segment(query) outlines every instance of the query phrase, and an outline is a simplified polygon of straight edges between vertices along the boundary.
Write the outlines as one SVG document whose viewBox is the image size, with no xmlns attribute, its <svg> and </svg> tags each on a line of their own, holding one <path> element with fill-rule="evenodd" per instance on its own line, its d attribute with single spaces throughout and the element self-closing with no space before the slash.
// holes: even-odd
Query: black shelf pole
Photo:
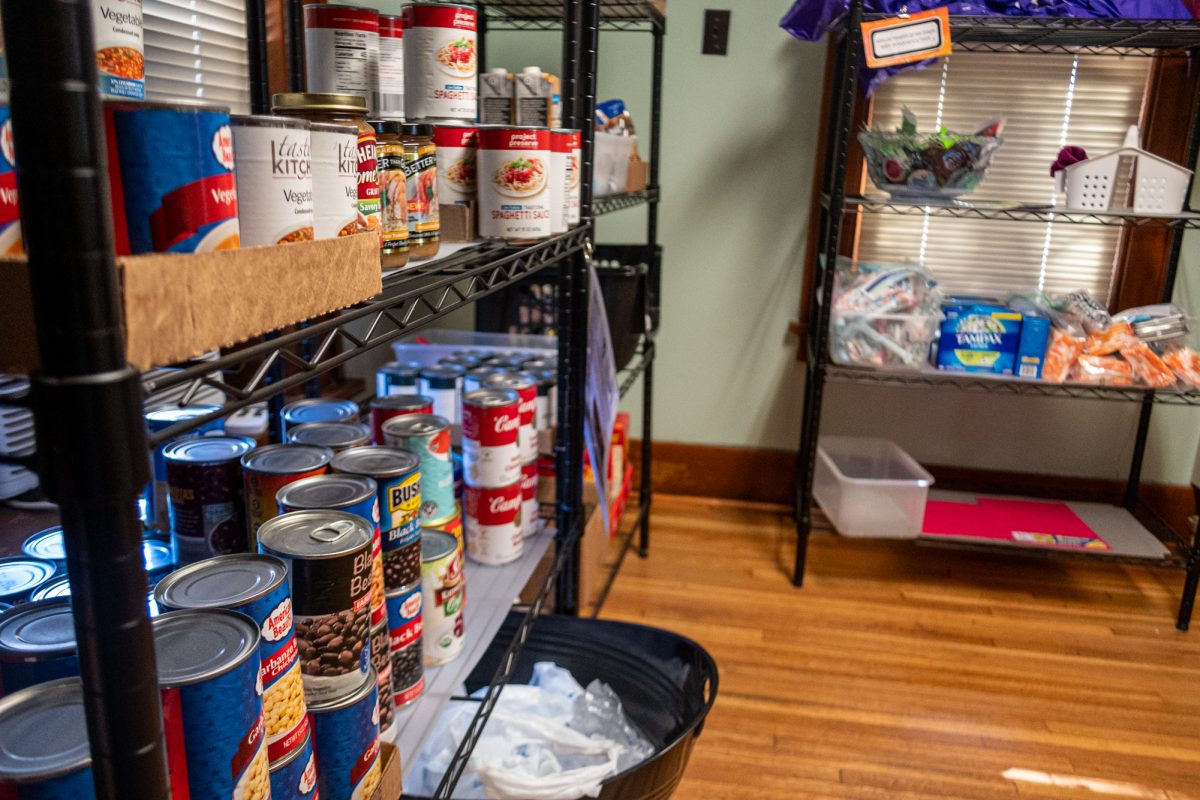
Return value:
<svg viewBox="0 0 1200 800">
<path fill-rule="evenodd" d="M 245 12 L 249 75 L 250 103 L 252 114 L 270 114 L 270 100 L 265 9 L 265 0 L 245 0 Z"/>
<path fill-rule="evenodd" d="M 126 363 L 119 284 L 114 261 L 112 227 L 92 31 L 92 5 L 85 0 L 3 1 L 4 31 L 10 77 L 17 178 L 41 366 L 31 377 L 40 478 L 47 495 L 59 505 L 64 533 L 96 793 L 99 800 L 167 800 L 168 788 L 162 721 L 136 500 L 149 478 L 140 375 Z"/>
<path fill-rule="evenodd" d="M 289 92 L 305 92 L 306 84 L 304 53 L 304 39 L 303 6 L 301 0 L 286 0 L 286 20 L 288 79 Z"/>
</svg>

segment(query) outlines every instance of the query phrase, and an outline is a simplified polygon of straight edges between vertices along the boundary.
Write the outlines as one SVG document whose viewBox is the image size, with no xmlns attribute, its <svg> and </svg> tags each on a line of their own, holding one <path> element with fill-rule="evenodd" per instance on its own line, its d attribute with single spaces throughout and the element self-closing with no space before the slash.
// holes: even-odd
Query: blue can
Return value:
<svg viewBox="0 0 1200 800">
<path fill-rule="evenodd" d="M 421 366 L 420 362 L 410 361 L 404 362 L 389 362 L 378 369 L 376 373 L 376 396 L 415 394 Z"/>
<path fill-rule="evenodd" d="M 30 558 L 53 562 L 60 572 L 65 572 L 66 564 L 66 553 L 62 530 L 61 526 L 53 526 L 32 535 L 23 542 L 21 550 L 24 555 Z"/>
<path fill-rule="evenodd" d="M 75 676 L 32 686 L 0 699 L 0 796 L 26 800 L 95 800 L 90 752 L 81 681 Z"/>
<path fill-rule="evenodd" d="M 463 489 L 463 456 L 461 450 L 454 450 L 451 455 L 453 475 L 454 496 L 456 501 L 462 503 Z"/>
<path fill-rule="evenodd" d="M 80 674 L 75 638 L 74 624 L 69 599 L 49 599 L 26 604 L 0 617 L 0 694 L 8 695 L 30 686 Z"/>
<path fill-rule="evenodd" d="M 348 800 L 373 797 L 381 776 L 377 676 L 372 668 L 367 679 L 357 691 L 342 699 L 310 705 L 309 709 L 312 717 L 314 749 L 316 757 L 320 795 L 323 800 Z"/>
<path fill-rule="evenodd" d="M 36 602 L 71 597 L 69 578 L 64 576 L 48 581 L 37 589 L 30 597 L 30 602 Z M 154 597 L 153 590 L 148 595 L 148 616 L 153 617 L 158 616 L 159 609 Z"/>
<path fill-rule="evenodd" d="M 172 797 L 221 798 L 269 796 L 269 766 L 265 736 L 261 685 L 259 679 L 259 627 L 246 615 L 218 608 L 168 612 L 152 620 Z"/>
<path fill-rule="evenodd" d="M 415 454 L 399 448 L 383 446 L 350 448 L 334 457 L 332 465 L 336 472 L 372 478 L 377 483 L 384 587 L 389 591 L 401 588 L 419 578 L 419 558 L 415 578 L 404 574 L 403 564 L 399 563 L 403 548 L 419 541 L 420 535 L 419 511 L 421 505 L 419 459 Z"/>
<path fill-rule="evenodd" d="M 412 585 L 387 595 L 387 603 L 390 651 L 396 651 L 421 640 L 423 629 L 423 611 L 422 585 L 419 581 Z"/>
<path fill-rule="evenodd" d="M 56 575 L 57 568 L 54 562 L 22 556 L 0 558 L 0 600 L 14 605 L 27 601 L 33 591 Z"/>
<path fill-rule="evenodd" d="M 270 762 L 270 783 L 272 800 L 308 800 L 317 796 L 317 775 L 311 737 L 306 735 L 300 747 L 284 758 Z"/>
<path fill-rule="evenodd" d="M 290 428 L 302 424 L 318 422 L 357 422 L 359 418 L 359 406 L 351 400 L 332 398 L 307 398 L 288 403 L 282 408 L 281 417 L 283 440 L 287 442 L 287 434 Z"/>
<path fill-rule="evenodd" d="M 168 523 L 168 490 L 166 474 L 166 464 L 163 452 L 168 442 L 151 450 L 152 480 L 144 492 L 145 508 L 144 520 L 153 527 L 165 528 Z M 219 410 L 219 406 L 208 404 L 194 404 L 185 406 L 168 406 L 148 410 L 144 415 L 149 433 L 158 433 L 179 422 L 195 418 Z M 222 420 L 217 418 L 193 430 L 175 437 L 171 441 L 218 433 L 222 431 Z"/>
<path fill-rule="evenodd" d="M 235 249 L 240 245 L 232 137 L 228 108 L 197 103 L 181 104 L 109 102 L 104 107 L 107 139 L 110 151 L 116 151 L 109 170 L 116 251 L 118 255 L 160 252 L 185 253 Z"/>
</svg>

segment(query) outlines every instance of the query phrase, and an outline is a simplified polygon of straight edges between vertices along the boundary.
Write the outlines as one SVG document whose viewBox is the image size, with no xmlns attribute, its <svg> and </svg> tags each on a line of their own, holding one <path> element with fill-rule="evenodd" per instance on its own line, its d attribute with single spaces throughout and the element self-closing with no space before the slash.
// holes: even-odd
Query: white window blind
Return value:
<svg viewBox="0 0 1200 800">
<path fill-rule="evenodd" d="M 144 0 L 144 16 L 146 95 L 148 99 L 167 101 L 185 99 L 202 100 L 229 106 L 236 113 L 247 113 L 249 109 L 248 64 L 244 0 Z"/>
<path fill-rule="evenodd" d="M 923 132 L 940 124 L 958 132 L 973 132 L 989 117 L 1007 117 L 1004 139 L 983 182 L 965 200 L 991 200 L 1050 205 L 1054 198 L 1049 168 L 1063 144 L 1080 145 L 1093 157 L 1121 146 L 1128 126 L 1137 123 L 1151 59 L 1134 57 L 960 53 L 918 73 L 903 73 L 887 82 L 875 93 L 872 126 L 891 131 L 900 124 L 903 105 L 912 109 Z M 859 237 L 858 259 L 869 262 L 924 263 L 947 293 L 1005 297 L 1010 292 L 1041 288 L 1052 295 L 1083 288 L 1103 304 L 1109 297 L 1119 229 L 1113 226 L 965 219 L 920 215 L 865 214 Z M 866 192 L 875 190 L 867 180 Z"/>
</svg>

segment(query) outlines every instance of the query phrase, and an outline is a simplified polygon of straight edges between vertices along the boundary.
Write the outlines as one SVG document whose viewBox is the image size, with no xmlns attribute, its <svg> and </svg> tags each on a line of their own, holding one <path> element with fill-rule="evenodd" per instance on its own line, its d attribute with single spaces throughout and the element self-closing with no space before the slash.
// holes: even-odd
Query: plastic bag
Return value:
<svg viewBox="0 0 1200 800">
<path fill-rule="evenodd" d="M 935 338 L 942 315 L 940 308 L 942 296 L 929 274 L 917 267 L 887 267 L 879 265 L 842 262 L 836 275 L 831 326 L 831 356 L 836 363 L 845 365 L 916 370 L 926 364 L 930 345 Z"/>
</svg>

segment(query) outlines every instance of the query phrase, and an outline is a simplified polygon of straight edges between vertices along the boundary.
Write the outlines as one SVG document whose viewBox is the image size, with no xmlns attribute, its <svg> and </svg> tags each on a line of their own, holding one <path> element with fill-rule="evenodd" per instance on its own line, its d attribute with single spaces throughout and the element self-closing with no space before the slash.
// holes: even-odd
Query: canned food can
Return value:
<svg viewBox="0 0 1200 800">
<path fill-rule="evenodd" d="M 462 379 L 465 372 L 461 367 L 442 365 L 424 367 L 420 372 L 418 382 L 418 393 L 433 400 L 433 414 L 446 418 L 453 425 L 462 422 L 459 410 L 459 395 L 462 385 Z"/>
<path fill-rule="evenodd" d="M 277 494 L 285 486 L 305 478 L 324 474 L 328 469 L 333 457 L 333 451 L 325 447 L 294 444 L 277 444 L 258 448 L 242 456 L 241 463 L 244 478 L 249 540 L 249 550 L 256 550 L 257 532 L 261 525 L 278 514 Z"/>
<path fill-rule="evenodd" d="M 455 537 L 440 531 L 425 531 L 422 535 L 422 544 L 423 652 L 426 665 L 444 664 L 459 656 L 464 646 L 463 605 L 464 576 L 462 560 Z"/>
<path fill-rule="evenodd" d="M 307 733 L 300 746 L 287 755 L 270 762 L 269 768 L 271 800 L 317 800 L 317 774 L 311 738 L 311 734 Z"/>
<path fill-rule="evenodd" d="M 402 123 L 391 121 L 375 121 L 377 137 L 377 161 L 380 198 L 382 246 L 387 253 L 408 253 L 412 232 L 409 227 L 406 165 L 404 147 L 398 140 L 398 130 L 393 131 L 388 128 L 398 128 Z"/>
<path fill-rule="evenodd" d="M 384 422 L 392 418 L 409 414 L 433 414 L 433 408 L 432 399 L 423 395 L 411 394 L 392 394 L 375 397 L 370 404 L 370 415 L 373 441 L 377 444 L 385 444 L 382 429 Z"/>
<path fill-rule="evenodd" d="M 377 677 L 373 669 L 368 669 L 368 674 L 354 692 L 345 697 L 314 703 L 309 707 L 312 718 L 314 750 L 318 767 L 318 780 L 320 795 L 324 800 L 367 800 L 373 796 L 380 782 L 381 768 L 379 757 L 380 740 Z"/>
<path fill-rule="evenodd" d="M 447 365 L 460 367 L 467 371 L 474 369 L 480 366 L 482 362 L 478 356 L 467 354 L 456 354 L 438 359 L 438 363 L 442 365 Z"/>
<path fill-rule="evenodd" d="M 51 599 L 68 598 L 71 596 L 70 584 L 68 576 L 61 576 L 44 582 L 30 594 L 29 601 L 34 602 Z"/>
<path fill-rule="evenodd" d="M 314 193 L 311 157 L 311 134 L 309 122 L 302 119 L 261 115 L 248 116 L 234 115 L 231 119 L 234 149 L 236 186 L 239 199 L 238 219 L 242 246 L 265 246 L 312 240 L 314 236 Z"/>
<path fill-rule="evenodd" d="M 204 437 L 174 442 L 164 449 L 167 471 L 171 537 L 175 564 L 184 565 L 215 555 L 247 551 L 244 487 L 239 460 L 254 447 L 248 440 L 231 437 Z"/>
<path fill-rule="evenodd" d="M 314 122 L 310 123 L 313 202 L 313 235 L 315 239 L 328 239 L 358 233 L 358 184 L 357 141 L 358 131 L 356 126 Z"/>
<path fill-rule="evenodd" d="M 145 492 L 147 522 L 163 527 L 169 524 L 168 489 L 166 475 L 166 463 L 163 453 L 168 442 L 151 450 L 151 459 L 153 480 Z M 188 420 L 220 410 L 219 406 L 211 404 L 195 404 L 184 406 L 167 406 L 148 410 L 144 415 L 148 431 L 152 433 L 158 433 L 179 422 Z M 174 441 L 219 433 L 223 422 L 218 418 L 170 440 Z"/>
<path fill-rule="evenodd" d="M 24 252 L 19 213 L 15 167 L 15 154 L 12 135 L 11 110 L 6 102 L 0 102 L 0 254 L 8 256 L 18 256 Z"/>
<path fill-rule="evenodd" d="M 303 746 L 308 734 L 306 708 L 294 629 L 290 586 L 286 563 L 272 556 L 257 554 L 235 554 L 216 557 L 182 568 L 164 578 L 155 589 L 155 600 L 162 611 L 190 609 L 221 608 L 241 613 L 253 620 L 259 631 L 258 656 L 268 760 L 273 762 L 286 757 Z"/>
<path fill-rule="evenodd" d="M 26 557 L 54 563 L 57 569 L 65 573 L 66 567 L 66 555 L 64 538 L 61 526 L 53 526 L 32 535 L 24 541 L 21 548 L 22 552 Z"/>
<path fill-rule="evenodd" d="M 295 632 L 306 701 L 310 703 L 345 697 L 359 687 L 369 667 L 369 647 L 373 526 L 356 514 L 321 509 L 288 513 L 267 522 L 260 530 L 259 551 L 281 558 L 287 565 L 291 583 Z"/>
<path fill-rule="evenodd" d="M 464 480 L 467 487 L 496 487 L 512 485 L 520 480 L 521 451 L 519 440 L 521 416 L 519 395 L 513 390 L 484 388 L 464 395 L 463 446 Z"/>
<path fill-rule="evenodd" d="M 494 565 L 505 564 L 517 559 L 522 554 L 523 544 L 522 505 L 522 481 L 518 481 L 508 486 L 496 488 L 475 488 L 468 485 L 465 489 L 464 516 L 465 536 L 468 554 L 476 562 Z"/>
<path fill-rule="evenodd" d="M 548 129 L 504 126 L 480 126 L 478 134 L 478 227 L 481 236 L 519 241 L 527 241 L 545 238 L 551 234 L 551 204 L 550 134 Z"/>
<path fill-rule="evenodd" d="M 109 157 L 109 173 L 116 253 L 122 255 L 162 252 L 187 253 L 239 248 L 238 210 L 232 137 L 228 108 L 196 104 L 125 103 L 109 102 L 104 107 Z"/>
<path fill-rule="evenodd" d="M 564 161 L 562 173 L 557 170 L 555 174 L 563 174 L 563 204 L 564 222 L 566 227 L 577 225 L 580 221 L 581 143 L 581 132 L 576 129 L 553 129 L 552 134 L 552 147 L 554 154 L 553 158 L 560 158 Z"/>
<path fill-rule="evenodd" d="M 378 104 L 377 108 L 378 116 L 385 119 L 402 120 L 405 112 L 404 99 L 404 69 L 403 38 L 404 30 L 402 17 L 380 14 L 379 18 Z"/>
<path fill-rule="evenodd" d="M 461 450 L 452 453 L 452 461 L 454 481 L 454 493 L 456 502 L 461 503 L 463 491 L 463 463 Z"/>
<path fill-rule="evenodd" d="M 460 504 L 455 504 L 453 512 L 445 517 L 438 519 L 422 521 L 422 532 L 433 530 L 449 533 L 454 536 L 460 543 L 460 552 L 462 549 L 461 544 L 463 537 L 463 528 L 461 508 Z"/>
<path fill-rule="evenodd" d="M 378 108 L 377 88 L 379 53 L 379 13 L 372 9 L 330 4 L 304 6 L 305 51 L 307 91 L 311 93 L 337 93 L 356 94 L 367 98 L 369 110 L 373 112 Z"/>
<path fill-rule="evenodd" d="M 31 602 L 0 615 L 0 696 L 10 695 L 27 687 L 63 678 L 79 676 L 80 670 L 76 647 L 74 623 L 69 599 L 57 598 Z"/>
<path fill-rule="evenodd" d="M 521 530 L 523 538 L 534 536 L 537 532 L 537 525 L 540 514 L 540 507 L 538 499 L 538 464 L 536 460 L 522 465 L 521 494 L 522 498 L 521 515 Z"/>
<path fill-rule="evenodd" d="M 22 556 L 0 558 L 0 601 L 14 605 L 25 602 L 36 589 L 54 577 L 57 571 L 56 563 Z"/>
<path fill-rule="evenodd" d="M 142 0 L 92 0 L 92 24 L 97 69 L 99 74 L 101 96 L 137 99 L 144 98 L 145 92 L 144 45 Z"/>
<path fill-rule="evenodd" d="M 378 369 L 376 373 L 376 396 L 381 397 L 392 395 L 408 395 L 417 394 L 418 379 L 421 366 L 418 362 L 389 362 Z"/>
<path fill-rule="evenodd" d="M 404 648 L 391 651 L 393 703 L 396 708 L 408 706 L 420 697 L 425 688 L 423 643 L 419 640 Z"/>
<path fill-rule="evenodd" d="M 359 415 L 359 407 L 354 401 L 332 398 L 307 398 L 288 403 L 281 409 L 281 416 L 284 438 L 291 427 L 302 424 L 318 422 L 357 422 Z"/>
<path fill-rule="evenodd" d="M 259 671 L 259 636 L 257 626 L 247 615 L 221 609 L 196 609 L 165 613 L 151 620 L 160 690 L 171 796 L 185 798 L 265 798 L 270 796 L 268 756 L 264 732 L 262 689 Z"/>
<path fill-rule="evenodd" d="M 441 519 L 450 515 L 455 507 L 453 488 L 453 468 L 451 458 L 451 440 L 449 422 L 444 418 L 436 415 L 414 414 L 392 419 L 384 423 L 383 430 L 385 439 L 389 445 L 400 447 L 416 454 L 419 458 L 421 505 L 421 520 Z"/>
<path fill-rule="evenodd" d="M 371 439 L 371 429 L 366 425 L 356 422 L 314 422 L 289 427 L 287 438 L 289 443 L 322 447 L 332 450 L 335 454 L 344 450 L 369 444 Z"/>
<path fill-rule="evenodd" d="M 476 195 L 476 161 L 477 127 L 464 125 L 437 125 L 434 131 L 434 142 L 437 148 L 440 184 L 440 201 L 444 204 L 474 205 Z"/>
<path fill-rule="evenodd" d="M 557 368 L 539 368 L 530 370 L 530 374 L 534 375 L 538 382 L 537 414 L 539 431 L 547 431 L 556 426 L 557 418 Z"/>
<path fill-rule="evenodd" d="M 167 543 L 143 540 L 142 544 L 144 565 L 147 576 L 148 586 L 152 590 L 162 578 L 166 577 L 174 568 L 174 563 L 172 549 Z"/>
<path fill-rule="evenodd" d="M 477 117 L 477 91 L 476 87 L 477 57 L 476 47 L 477 13 L 473 6 L 426 3 L 415 3 L 403 7 L 403 21 L 405 32 L 405 104 L 407 119 L 456 119 L 474 122 Z"/>
<path fill-rule="evenodd" d="M 463 391 L 464 393 L 484 388 L 484 383 L 487 378 L 494 375 L 505 374 L 510 371 L 508 368 L 496 366 L 489 364 L 483 364 L 470 370 L 463 377 Z"/>
<path fill-rule="evenodd" d="M 377 678 L 380 731 L 381 736 L 387 734 L 392 728 L 395 718 L 395 706 L 392 685 L 392 669 L 388 625 L 385 623 L 373 628 L 371 635 L 371 659 Z"/>
<path fill-rule="evenodd" d="M 0 699 L 0 796 L 22 800 L 94 800 L 95 796 L 82 685 L 80 678 L 70 677 L 32 686 Z"/>
<path fill-rule="evenodd" d="M 412 585 L 387 594 L 387 602 L 390 650 L 398 650 L 420 640 L 423 631 L 422 610 L 422 593 L 420 581 Z"/>
<path fill-rule="evenodd" d="M 484 387 L 509 389 L 516 392 L 519 398 L 519 407 L 520 425 L 518 435 L 521 464 L 537 459 L 538 453 L 537 394 L 537 379 L 528 373 L 514 372 L 497 375 L 492 375 L 484 378 Z"/>
</svg>

